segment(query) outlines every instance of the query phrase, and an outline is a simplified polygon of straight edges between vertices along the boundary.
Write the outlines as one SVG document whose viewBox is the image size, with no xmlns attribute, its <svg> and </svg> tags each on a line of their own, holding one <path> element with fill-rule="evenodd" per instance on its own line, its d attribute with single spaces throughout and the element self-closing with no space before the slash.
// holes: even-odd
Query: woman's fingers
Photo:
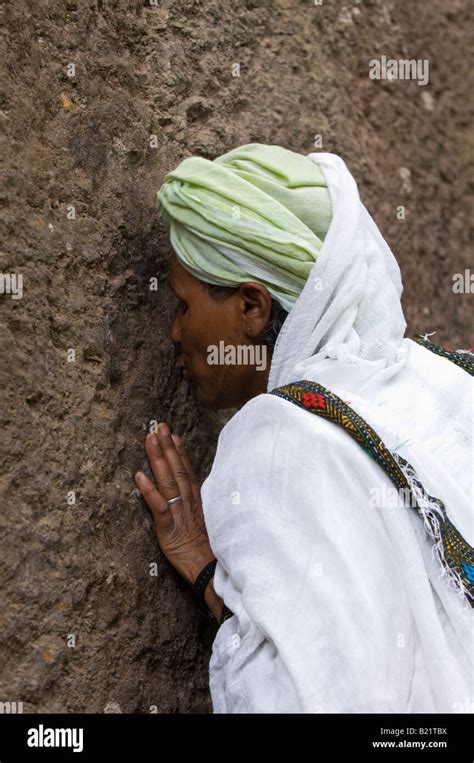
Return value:
<svg viewBox="0 0 474 763">
<path fill-rule="evenodd" d="M 142 472 L 135 473 L 135 482 L 147 505 L 152 512 L 158 532 L 159 530 L 165 531 L 171 528 L 174 522 L 173 517 L 166 499 L 160 493 L 150 479 Z"/>
<path fill-rule="evenodd" d="M 205 524 L 201 502 L 199 482 L 183 445 L 178 438 L 176 442 L 169 432 L 159 427 L 158 435 L 148 434 L 145 441 L 145 448 L 157 485 L 142 472 L 135 473 L 135 482 L 154 517 L 160 547 L 169 561 L 188 582 L 193 582 L 206 561 L 213 557 Z M 169 505 L 169 501 L 179 495 L 184 499 Z"/>
<path fill-rule="evenodd" d="M 184 499 L 190 500 L 193 496 L 187 471 L 180 456 L 177 451 L 173 440 L 169 432 L 164 434 L 161 427 L 157 434 L 149 434 L 146 439 L 145 449 L 155 478 L 158 484 L 158 488 L 164 497 L 169 500 L 179 495 Z"/>
<path fill-rule="evenodd" d="M 200 488 L 200 482 L 194 470 L 193 466 L 187 453 L 187 451 L 181 439 L 178 435 L 173 434 L 172 437 L 175 443 L 177 451 L 186 469 L 195 501 L 199 503 L 201 499 Z"/>
</svg>

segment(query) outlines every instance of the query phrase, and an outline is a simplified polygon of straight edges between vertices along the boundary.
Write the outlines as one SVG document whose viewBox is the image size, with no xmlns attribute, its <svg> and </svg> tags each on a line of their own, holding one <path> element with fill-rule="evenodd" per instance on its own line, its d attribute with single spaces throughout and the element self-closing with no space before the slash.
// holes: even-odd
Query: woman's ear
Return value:
<svg viewBox="0 0 474 763">
<path fill-rule="evenodd" d="M 239 290 L 242 303 L 244 326 L 245 332 L 250 338 L 255 339 L 260 335 L 270 320 L 272 308 L 272 298 L 267 288 L 259 283 L 250 282 L 241 284 Z"/>
</svg>

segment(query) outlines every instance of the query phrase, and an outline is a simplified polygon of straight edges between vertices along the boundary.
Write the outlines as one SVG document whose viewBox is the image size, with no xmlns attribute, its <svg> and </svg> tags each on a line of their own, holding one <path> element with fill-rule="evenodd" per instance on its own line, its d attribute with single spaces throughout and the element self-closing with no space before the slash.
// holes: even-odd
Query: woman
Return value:
<svg viewBox="0 0 474 763">
<path fill-rule="evenodd" d="M 213 160 L 190 156 L 168 175 L 157 196 L 173 250 L 169 282 L 181 303 L 171 333 L 182 354 L 184 372 L 201 406 L 239 409 L 221 431 L 212 470 L 200 489 L 183 443 L 165 429 L 147 437 L 146 449 L 157 485 L 139 472 L 136 482 L 154 515 L 160 545 L 167 558 L 191 585 L 197 585 L 219 624 L 210 662 L 210 688 L 214 712 L 297 713 L 330 712 L 473 712 L 473 525 L 471 471 L 472 366 L 467 352 L 453 353 L 403 337 L 406 326 L 400 302 L 402 284 L 397 262 L 359 197 L 356 184 L 342 159 L 329 153 L 298 154 L 280 147 L 251 143 Z M 251 363 L 209 362 L 220 342 L 226 347 L 267 348 L 266 369 Z"/>
</svg>

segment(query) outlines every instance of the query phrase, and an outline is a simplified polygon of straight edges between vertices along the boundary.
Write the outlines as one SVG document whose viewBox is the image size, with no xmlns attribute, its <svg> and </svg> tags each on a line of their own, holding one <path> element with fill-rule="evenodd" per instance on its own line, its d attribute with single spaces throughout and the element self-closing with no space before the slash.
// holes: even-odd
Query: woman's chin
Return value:
<svg viewBox="0 0 474 763">
<path fill-rule="evenodd" d="M 212 407 L 211 401 L 199 383 L 194 380 L 191 388 L 197 403 L 203 408 L 207 408 Z"/>
<path fill-rule="evenodd" d="M 183 376 L 196 401 L 202 408 L 212 410 L 220 410 L 222 407 L 216 399 L 215 394 L 212 394 L 212 389 L 206 392 L 206 384 L 200 383 L 195 377 L 185 370 L 183 370 Z"/>
</svg>

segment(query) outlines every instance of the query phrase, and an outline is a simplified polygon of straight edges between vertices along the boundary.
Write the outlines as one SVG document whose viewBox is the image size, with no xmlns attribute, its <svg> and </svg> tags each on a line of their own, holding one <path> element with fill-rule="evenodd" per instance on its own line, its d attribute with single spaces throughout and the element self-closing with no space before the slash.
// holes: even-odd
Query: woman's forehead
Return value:
<svg viewBox="0 0 474 763">
<path fill-rule="evenodd" d="M 196 278 L 183 267 L 176 256 L 177 255 L 173 255 L 169 262 L 168 281 L 173 284 L 185 288 L 192 288 L 194 286 L 199 284 L 199 280 Z"/>
<path fill-rule="evenodd" d="M 168 280 L 176 283 L 182 280 L 178 261 L 175 255 L 171 253 L 168 263 Z"/>
</svg>

